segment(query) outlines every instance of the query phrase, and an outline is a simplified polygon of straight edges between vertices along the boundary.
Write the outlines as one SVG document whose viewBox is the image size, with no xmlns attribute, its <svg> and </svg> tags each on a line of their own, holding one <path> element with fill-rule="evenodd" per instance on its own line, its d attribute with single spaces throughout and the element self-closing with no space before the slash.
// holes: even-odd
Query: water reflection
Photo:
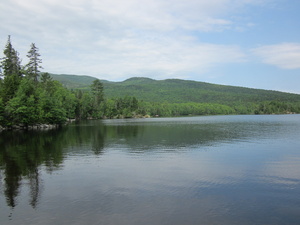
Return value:
<svg viewBox="0 0 300 225">
<path fill-rule="evenodd" d="M 30 204 L 34 209 L 37 205 L 41 189 L 41 182 L 39 172 L 39 166 L 43 164 L 46 165 L 47 171 L 50 172 L 58 168 L 63 161 L 62 147 L 63 143 L 61 140 L 63 137 L 60 132 L 49 131 L 39 132 L 20 132 L 14 131 L 12 132 L 9 131 L 1 133 L 0 143 L 1 147 L 0 156 L 0 167 L 3 172 L 4 180 L 4 193 L 6 197 L 7 205 L 11 207 L 16 207 L 16 197 L 18 196 L 20 187 L 22 184 L 22 178 L 29 182 L 30 190 Z"/>
<path fill-rule="evenodd" d="M 276 164 L 263 164 L 266 159 L 282 150 L 270 143 L 280 138 L 283 147 L 285 139 L 289 143 L 294 140 L 299 140 L 299 116 L 290 120 L 280 116 L 270 117 L 253 116 L 249 117 L 221 117 L 175 118 L 163 119 L 83 121 L 57 130 L 20 132 L 12 131 L 7 131 L 0 134 L 0 175 L 7 206 L 14 208 L 23 200 L 18 201 L 23 186 L 27 186 L 29 199 L 28 205 L 33 208 L 38 208 L 42 195 L 53 197 L 45 187 L 45 173 L 52 174 L 58 171 L 63 171 L 64 175 L 57 182 L 64 182 L 66 178 L 70 183 L 65 195 L 59 195 L 58 200 L 67 202 L 69 198 L 84 205 L 96 215 L 96 209 L 103 214 L 122 212 L 126 214 L 142 208 L 146 200 L 148 206 L 158 215 L 162 206 L 169 210 L 185 211 L 185 215 L 195 215 L 189 218 L 197 220 L 198 210 L 209 213 L 209 207 L 213 205 L 220 205 L 213 210 L 223 210 L 218 194 L 228 192 L 224 198 L 234 198 L 238 201 L 247 195 L 248 200 L 253 203 L 256 193 L 251 194 L 247 193 L 258 181 L 277 184 L 290 182 L 295 194 L 295 187 L 299 186 L 299 176 L 297 172 L 299 159 L 292 154 L 299 142 L 287 145 L 284 150 L 292 156 L 286 156 L 286 160 L 282 159 Z M 185 199 L 171 198 L 177 196 L 190 199 L 185 204 L 194 204 L 195 209 L 186 208 L 180 203 Z M 76 212 L 81 213 L 82 207 L 76 207 L 74 203 L 69 213 L 75 216 Z M 203 151 L 214 151 L 216 148 L 219 152 L 215 154 L 210 154 L 210 158 L 204 154 L 194 154 Z M 247 146 L 248 142 L 252 144 L 247 151 L 237 151 L 237 149 Z M 232 192 L 232 188 L 240 181 L 239 191 Z M 253 174 L 250 173 L 261 167 L 262 175 Z M 269 186 L 260 185 L 262 196 Z M 105 158 L 100 164 L 93 158 Z M 88 188 L 90 193 L 83 193 L 83 188 Z M 238 210 L 240 205 L 236 204 L 232 209 Z M 228 202 L 233 202 L 229 200 L 223 206 L 229 208 Z M 171 217 L 175 224 L 178 217 Z M 47 184 L 49 188 L 53 188 L 55 184 Z M 176 207 L 172 208 L 172 202 L 176 202 Z M 262 151 L 257 154 L 251 153 L 258 150 Z M 62 202 L 61 210 L 67 204 Z M 145 212 L 139 211 L 143 216 L 147 216 Z M 252 145 L 261 142 L 265 145 Z M 147 200 L 145 195 L 153 196 Z M 161 206 L 155 212 L 157 205 Z M 165 153 L 163 158 L 161 152 Z M 150 161 L 145 162 L 150 157 Z"/>
<path fill-rule="evenodd" d="M 201 117 L 179 118 L 159 118 L 143 120 L 138 119 L 124 120 L 104 120 L 103 122 L 107 131 L 105 139 L 105 144 L 126 144 L 129 150 L 136 152 L 146 152 L 160 149 L 177 151 L 186 148 L 217 145 L 223 143 L 242 142 L 250 142 L 254 140 L 273 138 L 281 138 L 286 135 L 290 135 L 294 131 L 298 134 L 298 123 L 287 123 L 284 117 L 275 117 L 269 121 L 268 118 L 257 116 L 216 116 L 214 117 Z"/>
<path fill-rule="evenodd" d="M 6 197 L 7 205 L 11 207 L 16 207 L 16 199 L 19 193 L 20 188 L 22 184 L 27 183 L 30 188 L 29 194 L 31 197 L 29 204 L 34 208 L 36 207 L 42 188 L 42 184 L 40 175 L 41 165 L 45 166 L 45 170 L 50 173 L 61 168 L 67 153 L 76 154 L 76 148 L 85 145 L 89 145 L 91 150 L 95 155 L 99 155 L 103 154 L 104 142 L 104 134 L 105 127 L 101 126 L 83 126 L 83 127 L 74 125 L 74 126 L 62 128 L 56 130 L 34 131 L 5 131 L 0 134 L 0 145 L 2 146 L 0 152 L 0 168 L 4 178 L 4 194 Z M 79 148 L 78 152 L 86 151 L 86 148 Z"/>
</svg>

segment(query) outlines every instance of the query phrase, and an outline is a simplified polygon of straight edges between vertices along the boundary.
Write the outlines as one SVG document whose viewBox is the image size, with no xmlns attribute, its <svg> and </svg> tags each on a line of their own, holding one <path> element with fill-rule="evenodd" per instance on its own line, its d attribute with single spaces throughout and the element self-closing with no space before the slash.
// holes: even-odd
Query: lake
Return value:
<svg viewBox="0 0 300 225">
<path fill-rule="evenodd" d="M 0 224 L 56 224 L 155 225 L 164 224 L 169 225 L 220 224 L 224 225 L 259 224 L 267 225 L 300 224 L 300 115 L 240 115 L 236 116 L 215 116 L 110 120 L 93 120 L 74 123 L 56 130 L 32 131 L 5 131 L 0 134 Z"/>
</svg>

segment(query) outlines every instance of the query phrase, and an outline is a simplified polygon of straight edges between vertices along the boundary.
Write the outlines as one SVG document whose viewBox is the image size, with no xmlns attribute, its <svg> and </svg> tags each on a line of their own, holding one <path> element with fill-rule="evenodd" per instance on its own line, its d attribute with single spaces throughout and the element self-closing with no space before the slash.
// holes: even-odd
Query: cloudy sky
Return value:
<svg viewBox="0 0 300 225">
<path fill-rule="evenodd" d="M 31 43 L 35 43 L 39 49 L 43 63 L 43 71 L 58 74 L 67 74 L 88 75 L 112 81 L 121 81 L 134 76 L 140 76 L 156 79 L 176 78 L 230 85 L 300 93 L 300 0 L 295 0 L 1 0 L 0 5 L 0 44 L 3 50 L 10 34 L 13 46 L 19 53 L 24 65 L 27 61 L 26 56 Z"/>
</svg>

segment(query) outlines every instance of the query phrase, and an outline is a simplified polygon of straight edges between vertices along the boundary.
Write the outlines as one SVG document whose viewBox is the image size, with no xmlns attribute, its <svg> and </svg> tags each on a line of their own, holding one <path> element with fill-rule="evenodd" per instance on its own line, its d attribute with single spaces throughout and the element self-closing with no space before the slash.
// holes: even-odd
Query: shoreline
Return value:
<svg viewBox="0 0 300 225">
<path fill-rule="evenodd" d="M 12 127 L 4 127 L 0 126 L 0 133 L 1 131 L 12 130 L 46 130 L 55 129 L 73 122 L 77 120 L 74 119 L 69 119 L 63 124 L 39 124 L 29 125 L 27 126 L 22 124 L 14 125 L 10 126 Z"/>
<path fill-rule="evenodd" d="M 23 130 L 21 131 L 28 130 L 46 130 L 55 129 L 71 123 L 77 121 L 76 119 L 69 119 L 63 124 L 36 124 L 28 126 L 26 126 L 22 124 L 17 125 L 13 125 L 10 127 L 4 127 L 0 125 L 0 132 L 8 130 Z M 299 113 L 291 112 L 286 112 L 288 113 L 272 114 L 228 114 L 200 115 L 195 115 L 189 114 L 191 115 L 177 116 L 173 116 L 167 118 L 176 117 L 185 117 L 204 116 L 210 116 L 229 115 L 292 115 L 297 114 Z M 152 116 L 148 115 L 142 116 L 138 115 L 131 117 L 127 117 L 119 115 L 111 118 L 106 117 L 100 118 L 103 119 L 127 119 L 134 118 L 132 119 L 158 118 L 162 116 L 158 115 Z M 96 118 L 86 118 L 89 120 L 93 120 Z"/>
</svg>

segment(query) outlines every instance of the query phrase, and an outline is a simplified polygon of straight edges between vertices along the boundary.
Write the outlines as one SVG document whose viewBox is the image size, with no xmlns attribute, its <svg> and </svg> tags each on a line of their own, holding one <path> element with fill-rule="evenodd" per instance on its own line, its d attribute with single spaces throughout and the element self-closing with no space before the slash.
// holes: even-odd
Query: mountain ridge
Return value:
<svg viewBox="0 0 300 225">
<path fill-rule="evenodd" d="M 216 84 L 198 81 L 177 79 L 173 79 L 157 80 L 145 77 L 132 77 L 122 81 L 116 82 L 105 80 L 99 80 L 103 83 L 104 89 L 104 94 L 109 98 L 115 98 L 127 96 L 133 96 L 140 100 L 151 102 L 158 102 L 181 103 L 191 102 L 204 103 L 216 103 L 230 105 L 234 104 L 235 102 L 254 103 L 265 101 L 299 102 L 300 102 L 300 95 L 298 94 L 278 91 L 235 86 Z M 62 82 L 64 86 L 70 89 L 77 89 L 88 90 L 93 81 L 98 78 L 85 75 L 64 75 L 51 74 L 54 80 Z"/>
</svg>

